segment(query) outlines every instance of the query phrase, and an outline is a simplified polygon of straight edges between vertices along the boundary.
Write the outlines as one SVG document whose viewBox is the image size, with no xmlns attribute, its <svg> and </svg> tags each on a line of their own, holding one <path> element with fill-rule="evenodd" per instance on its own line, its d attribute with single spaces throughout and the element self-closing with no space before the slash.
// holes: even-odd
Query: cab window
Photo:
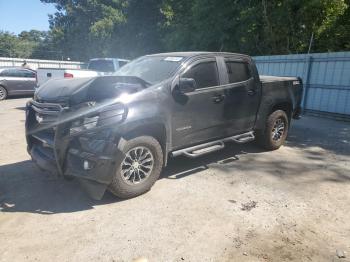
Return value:
<svg viewBox="0 0 350 262">
<path fill-rule="evenodd" d="M 197 89 L 209 87 L 218 86 L 219 84 L 218 69 L 215 61 L 209 61 L 207 62 L 202 62 L 194 66 L 182 75 L 183 78 L 192 78 L 196 81 Z"/>
<path fill-rule="evenodd" d="M 251 78 L 251 74 L 249 69 L 249 65 L 247 63 L 243 62 L 230 61 L 226 61 L 226 66 L 229 79 L 229 83 L 235 83 L 245 81 Z"/>
</svg>

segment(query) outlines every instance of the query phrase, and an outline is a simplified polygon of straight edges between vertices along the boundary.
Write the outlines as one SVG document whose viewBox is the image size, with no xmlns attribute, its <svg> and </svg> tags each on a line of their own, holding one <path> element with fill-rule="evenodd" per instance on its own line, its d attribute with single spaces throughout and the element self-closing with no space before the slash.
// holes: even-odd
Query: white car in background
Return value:
<svg viewBox="0 0 350 262">
<path fill-rule="evenodd" d="M 102 75 L 107 75 L 112 74 L 118 70 L 122 66 L 129 62 L 129 60 L 117 58 L 95 58 L 90 60 L 88 64 L 87 69 L 75 69 L 53 68 L 37 68 L 37 87 L 40 87 L 42 84 L 51 79 L 75 78 L 90 77 Z"/>
</svg>

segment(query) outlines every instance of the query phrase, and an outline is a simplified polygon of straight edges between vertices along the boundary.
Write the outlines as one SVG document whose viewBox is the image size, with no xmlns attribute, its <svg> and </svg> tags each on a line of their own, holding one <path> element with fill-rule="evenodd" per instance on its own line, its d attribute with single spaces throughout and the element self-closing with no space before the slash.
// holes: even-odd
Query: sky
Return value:
<svg viewBox="0 0 350 262">
<path fill-rule="evenodd" d="M 50 4 L 45 4 L 38 0 L 0 0 L 0 12 L 1 16 L 0 23 L 0 31 L 8 31 L 12 33 L 18 34 L 24 30 L 28 31 L 32 29 L 41 30 L 49 30 L 48 14 L 52 14 L 55 13 L 55 9 L 54 5 Z"/>
</svg>

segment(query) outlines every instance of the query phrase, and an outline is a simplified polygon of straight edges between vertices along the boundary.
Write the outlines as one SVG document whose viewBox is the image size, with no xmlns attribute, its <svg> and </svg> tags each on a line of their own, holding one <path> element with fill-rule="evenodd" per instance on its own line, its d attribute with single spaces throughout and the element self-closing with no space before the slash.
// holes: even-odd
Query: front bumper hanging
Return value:
<svg viewBox="0 0 350 262">
<path fill-rule="evenodd" d="M 76 177 L 91 197 L 95 199 L 101 199 L 104 193 L 111 181 L 114 171 L 116 155 L 119 153 L 116 144 L 116 136 L 112 129 L 107 128 L 86 132 L 76 135 L 70 135 L 69 132 L 70 123 L 65 121 L 65 114 L 63 108 L 58 105 L 43 103 L 39 103 L 32 101 L 27 105 L 26 114 L 26 136 L 28 147 L 28 152 L 31 156 L 33 160 L 41 169 L 46 170 L 59 176 L 70 177 Z"/>
</svg>

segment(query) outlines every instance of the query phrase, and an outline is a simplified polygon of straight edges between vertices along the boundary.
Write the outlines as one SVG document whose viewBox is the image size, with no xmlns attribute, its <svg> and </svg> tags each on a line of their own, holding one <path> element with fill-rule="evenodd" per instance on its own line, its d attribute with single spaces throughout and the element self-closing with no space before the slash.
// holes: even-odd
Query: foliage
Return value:
<svg viewBox="0 0 350 262">
<path fill-rule="evenodd" d="M 43 58 L 70 58 L 76 60 L 86 60 L 92 57 L 119 57 L 132 58 L 145 54 L 166 51 L 183 51 L 194 50 L 225 51 L 245 53 L 252 55 L 303 53 L 308 51 L 311 35 L 315 35 L 311 52 L 343 51 L 350 50 L 350 5 L 349 0 L 215 0 L 54 0 L 41 0 L 42 2 L 55 4 L 57 12 L 49 17 L 50 31 L 46 32 L 35 31 L 23 32 L 17 36 L 4 32 L 0 33 L 0 55 Z"/>
<path fill-rule="evenodd" d="M 51 32 L 47 32 L 35 30 L 29 31 L 23 31 L 17 36 L 8 32 L 0 32 L 0 56 L 7 57 L 29 58 L 46 59 L 61 59 L 62 55 L 60 51 L 55 51 L 55 50 L 51 36 Z"/>
<path fill-rule="evenodd" d="M 322 27 L 322 31 L 318 32 L 318 38 L 316 43 L 316 50 L 328 52 L 335 51 L 343 51 L 350 50 L 350 7 L 347 7 L 344 12 L 343 15 L 337 16 L 331 21 L 327 23 L 327 26 Z M 348 1 L 347 5 L 350 6 L 350 1 Z"/>
<path fill-rule="evenodd" d="M 35 44 L 36 43 L 27 39 L 22 39 L 8 32 L 0 32 L 0 56 L 13 57 L 19 57 L 28 58 L 32 52 L 34 48 Z"/>
<path fill-rule="evenodd" d="M 350 20 L 343 17 L 349 12 L 348 4 L 341 0 L 248 0 L 244 1 L 238 0 L 223 0 L 219 1 L 207 0 L 194 0 L 190 2 L 185 1 L 167 0 L 166 5 L 168 26 L 169 32 L 166 36 L 166 44 L 170 49 L 177 48 L 188 50 L 197 49 L 229 51 L 263 55 L 272 54 L 283 54 L 307 52 L 311 35 L 315 33 L 315 43 L 324 38 L 327 31 L 329 36 L 335 32 L 340 24 L 345 27 L 337 36 L 345 34 L 344 41 L 349 43 L 349 33 L 344 30 L 349 27 Z M 326 47 L 317 44 L 313 51 L 327 51 Z M 350 49 L 344 44 L 340 50 Z"/>
</svg>

